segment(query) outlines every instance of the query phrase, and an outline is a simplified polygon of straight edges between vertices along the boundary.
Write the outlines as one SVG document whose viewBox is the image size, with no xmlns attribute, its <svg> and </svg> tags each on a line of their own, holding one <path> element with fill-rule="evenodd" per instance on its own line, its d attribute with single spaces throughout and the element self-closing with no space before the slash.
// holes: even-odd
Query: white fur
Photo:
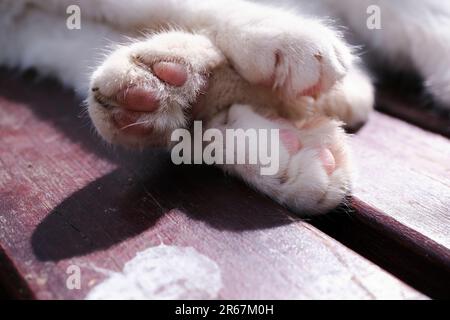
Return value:
<svg viewBox="0 0 450 320">
<path fill-rule="evenodd" d="M 54 18 L 38 16 L 31 18 L 24 17 L 23 13 L 30 3 L 47 11 L 63 16 L 68 5 L 77 4 L 81 6 L 84 19 L 101 20 L 120 28 L 126 33 L 133 33 L 137 26 L 151 26 L 167 24 L 209 29 L 210 32 L 217 33 L 219 28 L 228 28 L 231 33 L 242 39 L 242 27 L 252 28 L 254 21 L 266 16 L 275 24 L 286 21 L 285 28 L 290 26 L 292 19 L 283 19 L 296 13 L 305 13 L 340 17 L 364 42 L 390 61 L 395 68 L 407 61 L 423 75 L 430 90 L 438 100 L 450 107 L 450 2 L 438 0 L 399 0 L 395 1 L 383 0 L 323 0 L 319 1 L 291 0 L 276 1 L 276 7 L 284 6 L 290 10 L 289 14 L 284 15 L 279 9 L 267 8 L 238 0 L 227 1 L 223 0 L 213 1 L 183 0 L 158 1 L 132 0 L 125 1 L 107 0 L 98 1 L 78 0 L 4 0 L 0 5 L 2 9 L 0 24 L 2 22 L 0 63 L 4 65 L 27 67 L 35 66 L 45 73 L 57 73 L 54 69 L 65 69 L 61 66 L 55 68 L 50 61 L 56 64 L 65 62 L 60 53 L 70 50 L 69 39 L 73 48 L 85 48 L 77 51 L 83 55 L 71 63 L 83 60 L 93 48 L 92 43 L 101 41 L 105 36 L 115 41 L 117 37 L 97 24 L 95 32 L 83 32 L 82 37 L 95 37 L 90 41 L 85 41 L 83 46 L 77 45 L 77 35 L 62 27 L 64 22 L 57 23 Z M 366 27 L 367 7 L 374 4 L 380 6 L 382 14 L 382 30 L 370 30 Z M 58 50 L 47 50 L 48 63 L 28 53 L 32 48 L 46 47 L 46 37 L 53 40 L 54 45 L 58 45 L 57 38 L 64 38 Z M 80 67 L 58 76 L 70 84 L 74 84 L 80 76 Z M 226 41 L 223 47 L 237 47 L 232 42 Z M 300 31 L 303 24 L 297 23 L 295 28 Z M 220 32 L 219 36 L 226 37 L 226 33 Z M 273 30 L 261 30 L 270 34 Z M 270 5 L 272 1 L 261 1 Z M 53 38 L 48 34 L 51 29 Z"/>
<path fill-rule="evenodd" d="M 385 58 L 393 69 L 415 68 L 424 78 L 425 85 L 438 101 L 450 109 L 450 2 L 438 0 L 397 0 L 393 1 L 385 0 L 343 0 L 337 1 L 325 0 L 331 10 L 345 22 L 364 42 L 374 50 L 375 54 Z M 369 5 L 377 5 L 381 8 L 382 28 L 378 30 L 369 30 L 366 26 L 366 10 Z"/>
<path fill-rule="evenodd" d="M 277 24 L 277 12 L 282 12 L 278 8 L 283 5 L 289 16 L 308 13 L 316 15 L 338 17 L 358 35 L 364 44 L 371 47 L 391 62 L 394 69 L 403 64 L 409 65 L 417 69 L 425 78 L 425 83 L 438 100 L 450 106 L 450 20 L 450 2 L 438 0 L 338 0 L 322 0 L 318 1 L 296 0 L 288 0 L 274 1 L 277 9 L 260 6 L 238 0 L 224 1 L 175 0 L 163 1 L 130 0 L 126 1 L 106 0 L 99 1 L 79 0 L 4 0 L 0 5 L 2 9 L 1 20 L 3 31 L 0 40 L 3 53 L 0 57 L 0 63 L 4 65 L 29 67 L 36 66 L 43 72 L 54 72 L 49 65 L 32 60 L 31 56 L 23 56 L 25 50 L 42 45 L 41 37 L 46 35 L 50 29 L 57 38 L 69 36 L 75 42 L 74 35 L 63 28 L 55 28 L 58 24 L 54 21 L 42 18 L 28 19 L 23 17 L 24 9 L 31 3 L 39 8 L 63 16 L 68 5 L 77 4 L 81 6 L 84 18 L 105 22 L 120 28 L 123 33 L 133 33 L 139 25 L 151 27 L 163 24 L 168 24 L 208 29 L 214 33 L 224 26 L 233 31 L 244 26 L 250 27 L 254 21 L 249 15 L 257 18 L 268 17 Z M 366 27 L 367 11 L 368 5 L 377 5 L 381 8 L 382 18 L 382 30 L 370 30 Z M 102 29 L 100 32 L 84 32 L 83 36 L 101 38 L 105 35 L 113 40 L 118 40 Z M 58 53 L 69 45 L 64 45 L 58 50 L 49 52 L 48 57 L 56 63 L 60 60 Z M 92 49 L 91 42 L 86 42 L 85 49 L 79 51 L 85 55 L 84 51 Z M 270 5 L 274 0 L 259 1 Z M 290 24 L 291 19 L 286 19 L 286 26 Z M 71 80 L 80 76 L 72 74 Z M 14 17 L 21 17 L 15 24 Z M 19 35 L 17 41 L 10 38 Z M 18 46 L 7 47 L 16 42 Z M 27 22 L 34 25 L 27 27 Z M 302 24 L 295 25 L 300 29 Z"/>
</svg>

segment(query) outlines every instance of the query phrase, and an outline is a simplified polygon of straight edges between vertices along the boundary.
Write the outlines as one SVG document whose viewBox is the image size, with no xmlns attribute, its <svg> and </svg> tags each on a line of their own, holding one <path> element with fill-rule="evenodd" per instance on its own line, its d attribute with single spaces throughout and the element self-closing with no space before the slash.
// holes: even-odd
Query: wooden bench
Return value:
<svg viewBox="0 0 450 320">
<path fill-rule="evenodd" d="M 352 141 L 358 172 L 353 198 L 329 215 L 312 219 L 301 220 L 289 211 L 214 168 L 172 165 L 167 154 L 156 149 L 139 154 L 109 149 L 94 134 L 78 100 L 69 92 L 52 80 L 37 81 L 35 74 L 18 75 L 15 71 L 0 70 L 0 256 L 0 297 L 43 299 L 82 299 L 97 285 L 108 277 L 102 270 L 120 272 L 127 261 L 143 250 L 162 245 L 192 248 L 215 263 L 220 270 L 221 286 L 216 297 L 222 299 L 320 299 L 381 299 L 450 298 L 450 160 L 449 121 L 426 110 L 417 111 L 412 104 L 417 100 L 399 100 L 384 89 L 379 105 L 384 112 L 405 118 L 416 125 L 421 124 L 434 133 L 379 112 L 373 114 L 369 123 L 353 136 Z M 69 265 L 80 266 L 83 275 L 80 289 L 70 290 L 66 284 Z"/>
</svg>

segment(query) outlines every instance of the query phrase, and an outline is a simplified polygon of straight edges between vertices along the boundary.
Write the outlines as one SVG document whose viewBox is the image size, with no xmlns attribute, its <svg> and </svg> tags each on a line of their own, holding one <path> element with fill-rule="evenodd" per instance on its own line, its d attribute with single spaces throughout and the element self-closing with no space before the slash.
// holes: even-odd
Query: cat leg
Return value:
<svg viewBox="0 0 450 320">
<path fill-rule="evenodd" d="M 264 117 L 254 111 L 251 106 L 236 104 L 226 111 L 219 114 L 207 123 L 207 128 L 219 129 L 226 138 L 226 129 L 242 129 L 246 131 L 250 129 L 276 129 L 279 133 L 279 138 L 273 146 L 271 138 L 267 145 L 268 153 L 275 156 L 270 165 L 277 168 L 273 173 L 263 175 L 261 169 L 268 166 L 268 163 L 262 164 L 261 159 L 255 164 L 226 164 L 220 165 L 226 172 L 238 176 L 251 186 L 300 214 L 307 215 L 325 213 L 339 205 L 350 190 L 351 186 L 351 168 L 347 145 L 347 137 L 338 122 L 325 117 L 318 117 L 293 123 L 281 118 Z M 251 158 L 249 152 L 259 152 L 255 144 L 248 145 L 248 149 L 238 144 L 236 149 L 243 147 L 247 154 L 247 160 Z M 227 154 L 227 147 L 231 148 L 227 139 L 223 153 Z M 275 149 L 279 150 L 277 155 Z"/>
<path fill-rule="evenodd" d="M 428 8 L 427 19 L 417 19 L 417 15 L 413 14 L 408 21 L 404 21 L 410 26 L 415 24 L 415 30 L 410 35 L 412 43 L 410 48 L 404 48 L 411 57 L 414 65 L 424 79 L 424 86 L 442 106 L 450 109 L 450 12 L 450 4 L 441 0 L 442 10 L 438 8 Z M 434 10 L 439 10 L 437 15 Z"/>
<path fill-rule="evenodd" d="M 14 15 L 11 11 L 9 17 L 6 17 L 6 12 L 0 13 L 0 65 L 25 70 L 31 68 L 36 68 L 41 76 L 51 76 L 56 77 L 67 86 L 75 89 L 84 96 L 88 88 L 89 76 L 92 68 L 96 65 L 104 53 L 98 50 L 103 50 L 113 41 L 125 40 L 122 34 L 104 25 L 84 20 L 81 30 L 69 30 L 66 26 L 66 18 L 62 16 L 57 16 L 32 8 L 22 9 Z"/>
<path fill-rule="evenodd" d="M 383 58 L 388 61 L 392 69 L 407 70 L 414 69 L 420 73 L 425 81 L 425 85 L 435 98 L 445 106 L 450 108 L 450 31 L 450 4 L 446 1 L 409 1 L 401 0 L 397 1 L 383 0 L 374 1 L 370 0 L 344 0 L 340 1 L 324 0 L 337 15 L 341 16 L 355 34 L 368 46 L 375 50 L 376 58 Z M 380 29 L 370 29 L 367 25 L 368 16 L 367 9 L 372 5 L 376 5 L 380 10 Z"/>
<path fill-rule="evenodd" d="M 318 19 L 306 17 L 291 10 L 286 10 L 273 6 L 237 0 L 198 1 L 194 0 L 150 1 L 129 0 L 125 2 L 106 0 L 94 5 L 91 1 L 75 0 L 66 0 L 55 3 L 42 0 L 31 0 L 40 7 L 49 10 L 57 5 L 60 12 L 66 4 L 78 4 L 81 8 L 82 16 L 95 20 L 101 20 L 127 30 L 140 28 L 173 25 L 207 35 L 224 54 L 243 78 L 253 84 L 265 84 L 281 94 L 285 99 L 294 100 L 301 96 L 316 95 L 329 90 L 336 82 L 344 77 L 353 62 L 353 56 L 349 47 L 341 38 L 339 34 Z"/>
</svg>

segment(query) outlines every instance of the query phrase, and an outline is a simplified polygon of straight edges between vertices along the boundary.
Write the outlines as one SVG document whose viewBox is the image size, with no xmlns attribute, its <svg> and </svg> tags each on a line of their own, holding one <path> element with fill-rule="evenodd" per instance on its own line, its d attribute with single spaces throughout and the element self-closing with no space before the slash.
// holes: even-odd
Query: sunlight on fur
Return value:
<svg viewBox="0 0 450 320">
<path fill-rule="evenodd" d="M 374 87 L 357 53 L 370 48 L 394 69 L 414 69 L 421 74 L 430 93 L 445 106 L 450 106 L 450 67 L 435 62 L 449 63 L 450 49 L 450 5 L 441 1 L 428 0 L 405 5 L 406 1 L 328 0 L 314 1 L 294 0 L 253 2 L 238 0 L 224 1 L 176 0 L 172 1 L 110 0 L 95 2 L 87 0 L 5 0 L 0 5 L 0 64 L 21 69 L 36 68 L 41 74 L 54 76 L 85 98 L 90 118 L 101 137 L 110 143 L 130 148 L 171 147 L 170 135 L 178 128 L 190 128 L 194 120 L 202 120 L 204 128 L 226 129 L 279 129 L 281 133 L 280 168 L 277 174 L 270 176 L 259 175 L 261 164 L 223 164 L 219 166 L 280 203 L 301 214 L 317 214 L 324 213 L 338 206 L 351 191 L 352 168 L 346 133 L 343 128 L 358 128 L 367 121 L 374 104 Z M 79 31 L 66 28 L 66 8 L 73 4 L 79 5 L 82 18 Z M 367 7 L 374 3 L 379 6 L 382 17 L 379 30 L 367 28 Z M 353 34 L 351 46 L 341 31 L 346 28 Z M 439 25 L 434 21 L 439 11 Z"/>
</svg>

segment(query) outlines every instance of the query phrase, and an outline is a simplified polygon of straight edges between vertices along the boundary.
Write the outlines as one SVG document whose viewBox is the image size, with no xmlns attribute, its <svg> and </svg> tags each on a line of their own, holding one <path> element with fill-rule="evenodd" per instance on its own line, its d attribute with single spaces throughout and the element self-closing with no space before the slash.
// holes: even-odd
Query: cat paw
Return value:
<svg viewBox="0 0 450 320">
<path fill-rule="evenodd" d="M 349 154 L 347 146 L 347 136 L 341 127 L 340 122 L 324 117 L 319 117 L 299 122 L 295 124 L 285 119 L 264 117 L 254 112 L 251 107 L 242 105 L 234 105 L 227 114 L 221 114 L 212 121 L 210 127 L 222 129 L 279 129 L 279 141 L 275 144 L 278 149 L 278 159 L 271 159 L 278 162 L 278 171 L 272 175 L 261 175 L 262 164 L 223 164 L 225 171 L 238 176 L 258 190 L 298 213 L 304 215 L 308 215 L 325 213 L 338 206 L 349 192 L 351 187 L 351 170 Z M 258 152 L 254 149 L 248 149 L 249 152 Z M 275 151 L 268 147 L 271 154 Z"/>
<path fill-rule="evenodd" d="M 206 37 L 180 32 L 169 32 L 155 35 L 144 41 L 134 43 L 128 46 L 122 46 L 112 53 L 95 71 L 92 76 L 89 95 L 87 101 L 89 114 L 99 134 L 108 142 L 134 148 L 142 148 L 146 146 L 166 146 L 170 144 L 170 137 L 173 130 L 179 128 L 189 126 L 189 111 L 203 92 L 207 84 L 209 70 L 222 61 L 223 57 Z"/>
<path fill-rule="evenodd" d="M 219 32 L 216 38 L 217 44 L 231 61 L 236 70 L 247 80 L 252 83 L 256 83 L 270 86 L 285 98 L 291 100 L 295 100 L 302 96 L 311 96 L 316 97 L 332 88 L 336 82 L 344 77 L 352 64 L 354 58 L 348 45 L 342 40 L 338 34 L 321 23 L 314 20 L 304 19 L 287 14 L 273 14 L 269 12 L 258 17 L 249 17 L 250 23 L 245 19 L 241 24 L 233 24 L 224 27 L 222 32 Z"/>
<path fill-rule="evenodd" d="M 334 86 L 332 90 L 315 101 L 314 108 L 322 114 L 341 121 L 345 124 L 345 128 L 352 132 L 360 129 L 367 121 L 374 107 L 375 99 L 375 89 L 368 74 L 362 70 L 357 68 L 352 68 L 346 76 Z"/>
</svg>

